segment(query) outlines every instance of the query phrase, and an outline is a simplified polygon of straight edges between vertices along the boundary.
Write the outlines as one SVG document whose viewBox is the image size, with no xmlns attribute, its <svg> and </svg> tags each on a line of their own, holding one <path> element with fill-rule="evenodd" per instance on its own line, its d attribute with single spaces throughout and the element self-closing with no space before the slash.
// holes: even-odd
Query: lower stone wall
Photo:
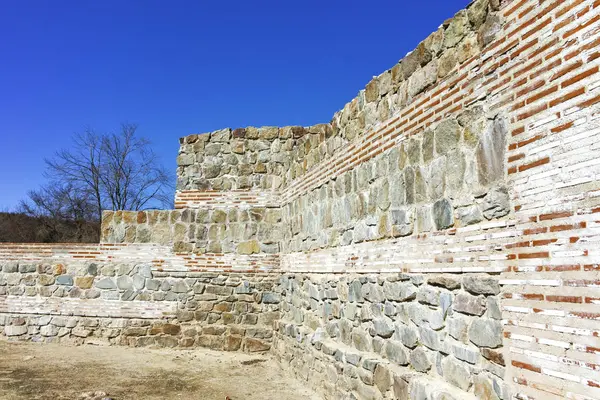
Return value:
<svg viewBox="0 0 600 400">
<path fill-rule="evenodd" d="M 105 343 L 134 346 L 189 347 L 200 346 L 218 350 L 267 351 L 271 346 L 274 321 L 279 318 L 279 295 L 273 291 L 278 276 L 270 274 L 252 274 L 193 272 L 162 272 L 142 263 L 75 263 L 71 264 L 21 263 L 12 261 L 0 264 L 0 334 L 14 340 L 27 340 L 53 342 L 95 343 L 101 341 Z"/>
<path fill-rule="evenodd" d="M 351 398 L 450 399 L 455 398 L 510 399 L 504 380 L 504 363 L 501 350 L 503 339 L 499 299 L 500 287 L 496 276 L 475 274 L 453 275 L 396 274 L 287 274 L 280 278 L 282 317 L 277 326 L 273 351 L 282 363 L 317 390 L 321 390 L 325 398 Z"/>
</svg>

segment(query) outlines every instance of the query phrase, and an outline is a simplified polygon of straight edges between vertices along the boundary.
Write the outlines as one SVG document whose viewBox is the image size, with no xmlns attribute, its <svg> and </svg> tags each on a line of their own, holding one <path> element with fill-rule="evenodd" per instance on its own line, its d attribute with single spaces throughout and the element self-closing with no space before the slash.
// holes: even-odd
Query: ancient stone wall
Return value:
<svg viewBox="0 0 600 400">
<path fill-rule="evenodd" d="M 431 391 L 431 381 L 437 378 L 435 391 L 440 394 L 446 392 L 462 398 L 474 386 L 473 394 L 483 398 L 484 392 L 498 390 L 498 396 L 507 397 L 506 387 L 503 383 L 504 363 L 501 349 L 503 339 L 499 296 L 500 287 L 496 278 L 488 275 L 457 275 L 380 273 L 374 274 L 313 275 L 307 274 L 286 275 L 279 281 L 285 300 L 282 305 L 282 317 L 278 324 L 274 351 L 283 364 L 290 364 L 299 376 L 324 390 L 331 398 L 343 398 L 345 393 L 355 391 L 364 398 L 379 398 L 382 394 L 407 399 L 409 381 L 414 386 L 421 385 L 423 390 Z M 453 386 L 464 391 L 461 395 Z"/>
<path fill-rule="evenodd" d="M 50 321 L 74 309 L 105 310 L 103 315 L 79 315 L 68 327 L 92 331 L 88 337 L 102 337 L 112 323 L 123 324 L 112 343 L 174 345 L 203 345 L 230 350 L 271 350 L 283 365 L 323 394 L 324 398 L 494 399 L 600 399 L 600 310 L 599 223 L 600 203 L 600 2 L 596 0 L 476 0 L 449 20 L 396 65 L 374 79 L 327 124 L 305 127 L 227 129 L 181 139 L 175 211 L 105 212 L 101 245 L 46 246 L 0 245 L 0 321 L 5 335 L 39 340 L 46 332 L 62 332 L 67 339 L 79 336 Z M 93 276 L 84 262 L 101 267 Z M 111 289 L 97 287 L 112 281 Z"/>
<path fill-rule="evenodd" d="M 142 254 L 151 248 L 139 248 L 140 253 L 116 254 L 96 246 L 47 247 L 31 245 L 27 246 L 1 245 L 0 249 L 10 261 L 0 261 L 0 296 L 6 296 L 0 304 L 0 332 L 12 339 L 80 343 L 105 343 L 135 346 L 193 347 L 198 346 L 221 350 L 265 351 L 269 349 L 273 334 L 273 321 L 279 318 L 279 294 L 273 292 L 277 279 L 271 275 L 259 274 L 177 271 L 162 271 Z M 29 256 L 36 250 L 43 254 L 34 259 Z M 28 257 L 23 257 L 17 250 L 27 250 Z"/>
<path fill-rule="evenodd" d="M 305 163 L 305 155 L 331 135 L 331 128 L 327 123 L 308 127 L 293 126 L 285 127 L 252 127 L 233 129 L 224 129 L 206 134 L 190 135 L 180 139 L 180 151 L 177 159 L 178 169 L 176 208 L 193 205 L 186 202 L 185 192 L 194 190 L 211 191 L 260 190 L 262 195 L 268 197 L 268 192 L 277 193 L 291 179 L 311 167 L 312 163 Z M 276 198 L 273 205 L 279 206 Z"/>
<path fill-rule="evenodd" d="M 103 214 L 101 239 L 103 243 L 157 243 L 172 246 L 174 253 L 191 254 L 199 256 L 207 256 L 226 253 L 247 256 L 261 253 L 266 258 L 275 258 L 281 249 L 279 245 L 283 228 L 280 208 L 258 207 L 205 207 L 201 209 L 194 209 L 130 212 L 132 211 L 105 211 Z"/>
</svg>

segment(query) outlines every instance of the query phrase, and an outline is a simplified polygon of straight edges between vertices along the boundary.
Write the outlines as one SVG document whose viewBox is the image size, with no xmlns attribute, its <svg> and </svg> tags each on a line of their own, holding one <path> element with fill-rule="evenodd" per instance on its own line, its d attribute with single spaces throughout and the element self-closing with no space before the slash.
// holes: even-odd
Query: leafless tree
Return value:
<svg viewBox="0 0 600 400">
<path fill-rule="evenodd" d="M 140 210 L 153 207 L 158 208 L 170 206 L 174 181 L 161 164 L 158 157 L 153 151 L 148 140 L 136 135 L 137 126 L 133 124 L 122 124 L 120 132 L 101 134 L 89 129 L 75 136 L 71 147 L 58 151 L 53 158 L 46 160 L 48 168 L 46 174 L 52 184 L 67 185 L 77 198 L 91 199 L 94 205 L 94 217 L 99 221 L 102 210 Z"/>
<path fill-rule="evenodd" d="M 22 241 L 64 242 L 97 242 L 99 238 L 99 228 L 100 222 L 96 214 L 94 199 L 85 193 L 77 190 L 68 183 L 60 184 L 55 182 L 28 193 L 29 199 L 21 201 L 18 209 L 19 213 L 16 217 L 22 223 L 14 224 L 18 230 L 14 234 L 18 237 L 26 238 L 28 233 L 35 239 Z M 24 220 L 23 216 L 30 217 L 29 221 Z"/>
</svg>

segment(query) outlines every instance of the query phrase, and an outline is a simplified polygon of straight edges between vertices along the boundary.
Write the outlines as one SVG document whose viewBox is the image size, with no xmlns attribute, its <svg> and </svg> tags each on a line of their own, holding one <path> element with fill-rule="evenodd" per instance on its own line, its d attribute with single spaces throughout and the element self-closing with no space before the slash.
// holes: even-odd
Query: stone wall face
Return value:
<svg viewBox="0 0 600 400">
<path fill-rule="evenodd" d="M 469 391 L 479 398 L 485 398 L 486 392 L 505 399 L 507 392 L 503 382 L 504 366 L 501 348 L 503 342 L 498 279 L 487 275 L 396 274 L 285 275 L 279 280 L 285 301 L 282 306 L 282 317 L 278 324 L 274 351 L 283 364 L 292 367 L 297 374 L 317 387 L 322 387 L 327 398 L 343 398 L 345 393 L 354 392 L 365 398 L 378 398 L 383 395 L 398 398 L 406 398 L 409 383 L 420 390 L 431 392 L 431 382 L 435 380 L 435 390 L 441 396 L 444 392 L 462 397 Z M 462 396 L 454 386 L 463 391 Z"/>
<path fill-rule="evenodd" d="M 225 129 L 209 133 L 189 136 L 180 139 L 180 149 L 177 161 L 178 167 L 177 172 L 178 176 L 177 189 L 181 191 L 189 190 L 216 191 L 247 190 L 255 189 L 276 192 L 283 188 L 285 183 L 313 165 L 304 161 L 305 155 L 331 134 L 331 126 L 324 124 L 308 127 L 293 126 L 287 127 L 252 127 L 233 129 Z"/>
<path fill-rule="evenodd" d="M 6 300 L 0 303 L 0 332 L 12 339 L 80 343 L 106 343 L 134 346 L 207 347 L 218 350 L 264 351 L 269 349 L 273 334 L 273 321 L 279 318 L 279 295 L 273 291 L 277 277 L 257 274 L 221 274 L 214 272 L 161 272 L 153 269 L 150 264 L 142 262 L 119 262 L 99 263 L 95 262 L 61 263 L 12 261 L 0 263 L 0 296 L 7 296 Z"/>
<path fill-rule="evenodd" d="M 395 237 L 400 237 L 443 230 L 456 226 L 465 226 L 506 216 L 511 211 L 505 171 L 506 123 L 499 115 L 494 119 L 487 117 L 482 106 L 473 106 L 455 118 L 445 119 L 433 125 L 421 135 L 416 135 L 394 147 L 338 174 L 329 172 L 329 181 L 299 195 L 283 206 L 284 224 L 287 228 L 282 245 L 284 252 L 303 251 Z"/>
<path fill-rule="evenodd" d="M 182 237 L 181 228 L 176 225 L 181 221 L 181 213 L 167 210 L 136 211 L 104 211 L 102 216 L 101 237 L 101 243 L 156 243 L 164 245 L 172 244 L 175 239 Z"/>
<path fill-rule="evenodd" d="M 242 255 L 262 254 L 271 255 L 278 254 L 280 250 L 279 245 L 283 231 L 281 212 L 280 208 L 258 207 L 224 207 L 214 208 L 129 212 L 131 211 L 104 211 L 102 225 L 102 243 L 156 243 L 172 246 L 174 253 L 212 254 L 231 253 Z"/>
<path fill-rule="evenodd" d="M 280 362 L 329 398 L 368 399 L 600 399 L 598 350 L 600 346 L 600 253 L 597 248 L 600 223 L 600 2 L 596 0 L 476 0 L 449 20 L 395 66 L 374 79 L 327 124 L 307 127 L 229 129 L 181 138 L 175 211 L 105 213 L 100 245 L 0 245 L 0 263 L 16 263 L 0 272 L 0 324 L 9 337 L 38 340 L 57 330 L 76 341 L 80 336 L 50 321 L 76 309 L 79 313 L 68 329 L 97 327 L 88 337 L 103 337 L 105 329 L 123 329 L 109 338 L 114 344 L 203 345 L 229 350 L 264 350 L 270 346 Z M 98 276 L 88 272 L 90 262 L 100 267 Z M 97 287 L 110 281 L 118 289 Z M 61 264 L 67 270 L 46 269 Z"/>
</svg>

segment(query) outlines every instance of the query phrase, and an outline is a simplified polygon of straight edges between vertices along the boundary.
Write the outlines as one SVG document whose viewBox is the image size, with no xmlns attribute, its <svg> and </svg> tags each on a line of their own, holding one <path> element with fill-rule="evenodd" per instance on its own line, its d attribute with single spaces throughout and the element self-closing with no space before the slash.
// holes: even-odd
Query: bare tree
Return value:
<svg viewBox="0 0 600 400">
<path fill-rule="evenodd" d="M 103 209 L 118 210 L 140 210 L 152 207 L 168 207 L 171 203 L 172 184 L 173 180 L 160 163 L 157 155 L 152 151 L 149 140 L 136 136 L 137 125 L 132 124 L 123 124 L 119 133 L 100 134 L 90 129 L 81 134 L 75 135 L 72 147 L 58 151 L 52 159 L 46 160 L 48 168 L 46 175 L 52 183 L 61 185 L 68 184 L 70 189 L 77 194 L 75 198 L 92 199 L 95 219 L 99 220 Z"/>
<path fill-rule="evenodd" d="M 20 215 L 32 218 L 29 222 L 24 224 L 27 231 L 36 230 L 32 233 L 35 241 L 50 242 L 97 242 L 99 238 L 99 228 L 100 222 L 97 216 L 94 199 L 84 192 L 80 192 L 68 183 L 60 184 L 55 182 L 28 193 L 29 199 L 21 202 L 18 208 Z M 21 217 L 21 224 L 16 224 L 18 231 L 25 220 Z M 14 232 L 21 237 L 25 237 L 24 232 Z"/>
</svg>

